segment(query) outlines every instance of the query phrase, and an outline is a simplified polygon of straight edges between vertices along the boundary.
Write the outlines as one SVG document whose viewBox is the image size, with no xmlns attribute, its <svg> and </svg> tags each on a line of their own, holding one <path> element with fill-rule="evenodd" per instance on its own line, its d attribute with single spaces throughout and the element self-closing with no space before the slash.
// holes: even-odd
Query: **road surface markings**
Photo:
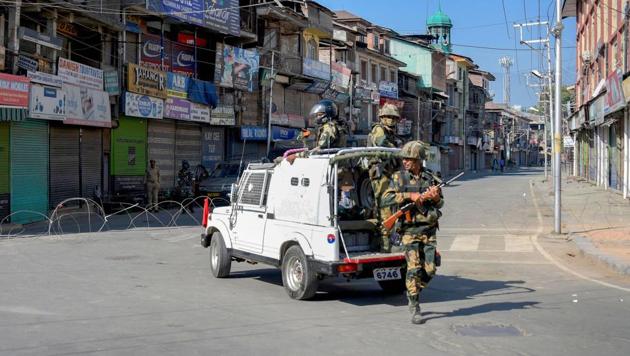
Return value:
<svg viewBox="0 0 630 356">
<path fill-rule="evenodd" d="M 557 267 L 562 270 L 579 278 L 611 288 L 627 292 L 630 292 L 630 288 L 626 288 L 616 285 L 588 277 L 576 272 L 565 266 L 556 260 L 547 252 L 546 252 L 538 242 L 538 237 L 543 231 L 543 221 L 541 212 L 538 203 L 538 199 L 534 192 L 533 187 L 533 183 L 530 179 L 530 192 L 532 195 L 532 199 L 534 206 L 536 210 L 538 222 L 538 234 L 532 237 L 532 242 L 539 253 L 546 259 L 552 263 Z"/>
<path fill-rule="evenodd" d="M 532 243 L 531 244 L 530 236 L 518 235 L 506 235 L 504 240 L 505 242 L 505 251 L 510 252 L 531 252 L 535 249 Z"/>
<path fill-rule="evenodd" d="M 475 251 L 479 249 L 480 235 L 457 235 L 453 241 L 450 247 L 449 251 Z"/>
</svg>

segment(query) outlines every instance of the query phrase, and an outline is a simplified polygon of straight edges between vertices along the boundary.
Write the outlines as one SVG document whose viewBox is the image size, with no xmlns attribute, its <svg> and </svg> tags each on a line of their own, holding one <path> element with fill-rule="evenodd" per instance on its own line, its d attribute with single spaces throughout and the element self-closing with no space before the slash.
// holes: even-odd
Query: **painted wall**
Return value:
<svg viewBox="0 0 630 356">
<path fill-rule="evenodd" d="M 391 55 L 396 59 L 408 65 L 402 69 L 405 71 L 421 77 L 421 78 L 418 82 L 419 87 L 426 88 L 432 87 L 432 53 L 431 49 L 404 41 L 394 39 L 391 40 Z"/>
</svg>

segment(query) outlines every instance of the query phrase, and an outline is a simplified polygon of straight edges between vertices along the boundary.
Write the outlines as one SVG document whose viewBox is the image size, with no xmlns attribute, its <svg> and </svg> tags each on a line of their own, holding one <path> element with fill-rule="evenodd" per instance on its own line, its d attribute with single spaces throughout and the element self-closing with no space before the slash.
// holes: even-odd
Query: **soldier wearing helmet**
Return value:
<svg viewBox="0 0 630 356">
<path fill-rule="evenodd" d="M 385 192 L 381 200 L 381 206 L 390 208 L 394 211 L 409 203 L 415 204 L 409 215 L 397 226 L 396 231 L 401 238 L 401 243 L 407 262 L 406 281 L 407 295 L 413 324 L 422 324 L 419 301 L 419 295 L 422 289 L 426 287 L 436 272 L 436 234 L 441 213 L 439 209 L 443 206 L 443 199 L 440 188 L 436 186 L 442 181 L 423 168 L 423 161 L 427 156 L 428 145 L 420 141 L 411 141 L 404 145 L 400 153 L 403 169 L 393 174 L 389 187 Z"/>
<path fill-rule="evenodd" d="M 312 107 L 309 116 L 315 121 L 318 126 L 316 138 L 316 144 L 315 148 L 321 149 L 345 147 L 347 131 L 339 121 L 339 119 L 337 106 L 332 100 L 324 99 Z"/>
<path fill-rule="evenodd" d="M 401 146 L 403 142 L 401 138 L 396 135 L 396 127 L 400 119 L 399 109 L 394 104 L 386 103 L 379 111 L 379 122 L 374 125 L 368 137 L 368 146 L 377 147 L 386 147 L 397 148 Z"/>
<path fill-rule="evenodd" d="M 395 105 L 386 102 L 379 111 L 380 122 L 374 125 L 371 132 L 368 137 L 368 146 L 377 147 L 399 148 L 402 144 L 402 139 L 396 135 L 396 126 L 400 118 L 399 111 Z M 373 160 L 369 171 L 378 220 L 382 222 L 392 215 L 390 207 L 381 207 L 380 201 L 383 194 L 390 184 L 390 178 L 392 174 L 397 168 L 397 164 L 396 160 Z M 382 252 L 389 252 L 391 248 L 389 236 L 391 232 L 381 228 L 381 236 L 380 247 Z"/>
</svg>

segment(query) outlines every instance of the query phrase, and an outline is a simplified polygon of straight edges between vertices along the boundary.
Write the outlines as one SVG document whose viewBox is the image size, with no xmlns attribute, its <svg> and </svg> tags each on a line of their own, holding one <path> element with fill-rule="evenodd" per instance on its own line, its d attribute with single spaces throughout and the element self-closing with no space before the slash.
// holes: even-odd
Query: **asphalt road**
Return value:
<svg viewBox="0 0 630 356">
<path fill-rule="evenodd" d="M 199 228 L 142 229 L 120 232 L 0 240 L 0 355 L 59 355 L 82 354 L 114 355 L 323 354 L 386 354 L 594 355 L 627 355 L 630 349 L 630 282 L 578 255 L 572 244 L 562 239 L 543 236 L 550 218 L 539 213 L 529 182 L 540 177 L 540 172 L 525 172 L 502 175 L 470 177 L 445 190 L 446 203 L 438 243 L 444 260 L 436 278 L 421 296 L 425 325 L 411 325 L 405 297 L 384 295 L 372 280 L 348 283 L 343 280 L 326 281 L 314 301 L 291 301 L 282 288 L 279 270 L 259 265 L 233 263 L 231 279 L 218 280 L 209 275 L 208 251 L 198 245 Z"/>
</svg>

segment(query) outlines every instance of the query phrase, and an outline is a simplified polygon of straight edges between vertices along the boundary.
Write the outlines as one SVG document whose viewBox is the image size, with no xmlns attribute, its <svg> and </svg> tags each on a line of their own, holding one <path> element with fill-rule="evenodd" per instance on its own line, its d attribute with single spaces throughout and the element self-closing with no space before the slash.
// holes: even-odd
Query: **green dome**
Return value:
<svg viewBox="0 0 630 356">
<path fill-rule="evenodd" d="M 452 22 L 449 16 L 442 12 L 441 8 L 427 20 L 427 27 L 452 27 Z"/>
</svg>

